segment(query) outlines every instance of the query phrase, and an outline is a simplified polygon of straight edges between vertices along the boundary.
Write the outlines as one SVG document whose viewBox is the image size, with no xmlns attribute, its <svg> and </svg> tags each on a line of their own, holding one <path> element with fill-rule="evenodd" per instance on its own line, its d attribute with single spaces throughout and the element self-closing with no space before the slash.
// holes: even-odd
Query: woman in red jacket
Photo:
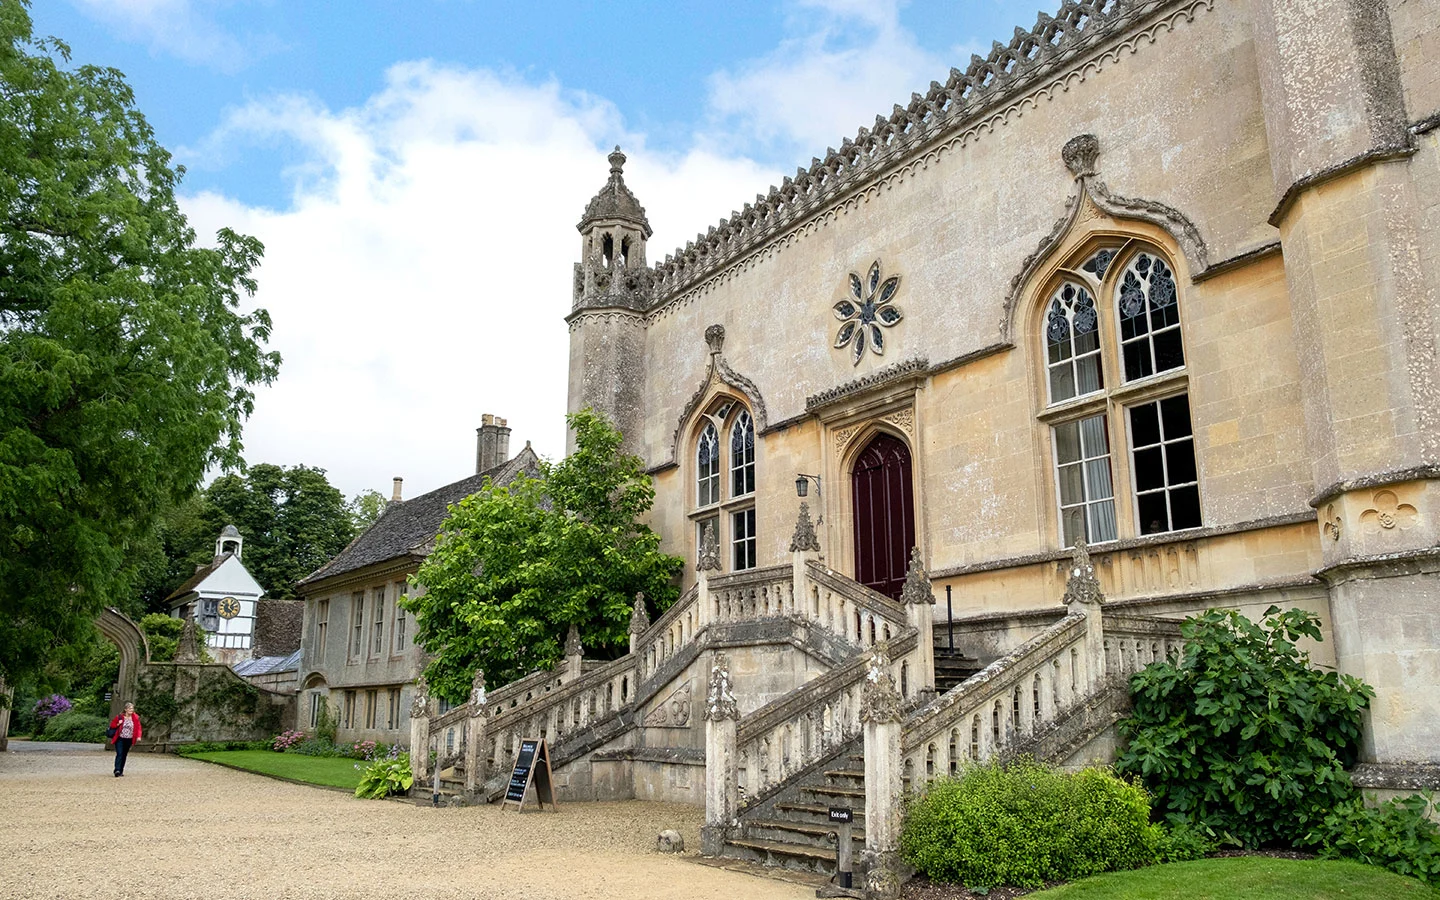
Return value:
<svg viewBox="0 0 1440 900">
<path fill-rule="evenodd" d="M 142 728 L 140 719 L 134 710 L 134 703 L 126 702 L 122 713 L 111 721 L 110 726 L 115 755 L 114 777 L 123 777 L 125 763 L 130 749 L 134 744 L 139 742 L 142 736 Z"/>
</svg>

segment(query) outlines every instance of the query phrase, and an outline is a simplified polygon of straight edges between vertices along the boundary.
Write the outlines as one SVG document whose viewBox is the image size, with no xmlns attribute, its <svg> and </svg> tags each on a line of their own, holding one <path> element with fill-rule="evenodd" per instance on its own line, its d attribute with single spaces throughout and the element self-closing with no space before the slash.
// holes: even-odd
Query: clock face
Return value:
<svg viewBox="0 0 1440 900">
<path fill-rule="evenodd" d="M 235 598 L 231 597 L 227 597 L 220 600 L 218 606 L 218 612 L 221 617 L 227 619 L 232 619 L 241 613 L 241 603 Z"/>
</svg>

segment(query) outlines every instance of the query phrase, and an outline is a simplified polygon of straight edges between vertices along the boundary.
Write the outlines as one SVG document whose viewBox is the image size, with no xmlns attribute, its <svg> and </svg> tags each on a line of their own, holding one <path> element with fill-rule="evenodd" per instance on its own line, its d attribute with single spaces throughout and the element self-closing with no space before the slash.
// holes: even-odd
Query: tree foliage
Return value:
<svg viewBox="0 0 1440 900">
<path fill-rule="evenodd" d="M 576 451 L 559 464 L 541 463 L 539 477 L 520 476 L 504 488 L 490 485 L 452 507 L 436 546 L 412 580 L 424 591 L 413 591 L 405 605 L 416 614 L 416 640 L 434 657 L 425 673 L 434 692 L 455 702 L 466 697 L 476 667 L 483 670 L 491 686 L 500 685 L 561 660 L 568 627 L 577 625 L 588 658 L 616 657 L 627 650 L 629 619 L 636 592 L 643 592 L 654 613 L 669 607 L 678 594 L 673 582 L 684 561 L 659 551 L 659 536 L 639 521 L 653 503 L 654 491 L 638 457 L 621 452 L 621 435 L 605 419 L 587 410 L 566 418 L 576 437 Z"/>
<path fill-rule="evenodd" d="M 26 5 L 19 0 L 0 0 L 0 673 L 12 682 L 38 669 L 52 648 L 86 638 L 98 609 L 124 595 L 137 577 L 127 550 L 149 536 L 157 506 L 191 492 L 209 465 L 238 464 L 242 422 L 252 409 L 252 385 L 272 381 L 280 359 L 261 348 L 272 327 L 265 311 L 243 312 L 239 303 L 256 287 L 251 274 L 263 251 L 259 241 L 222 229 L 213 248 L 199 248 L 174 195 L 181 174 L 134 104 L 132 91 L 116 69 L 69 65 L 68 48 L 56 39 L 34 39 Z"/>
<path fill-rule="evenodd" d="M 1303 610 L 1270 607 L 1260 625 L 1233 611 L 1210 611 L 1181 625 L 1186 648 L 1179 662 L 1152 663 L 1130 679 L 1134 714 L 1120 724 L 1127 745 L 1116 764 L 1119 771 L 1141 777 L 1154 798 L 1155 808 L 1173 821 L 1189 821 L 1252 848 L 1274 843 L 1296 844 L 1338 804 L 1353 798 L 1355 790 L 1344 769 L 1355 762 L 1363 715 L 1374 690 L 1354 677 L 1312 668 L 1308 655 L 1295 644 L 1302 636 L 1321 641 L 1319 618 Z"/>
<path fill-rule="evenodd" d="M 369 488 L 352 498 L 347 508 L 356 534 L 360 534 L 369 529 L 385 510 L 387 502 L 380 492 Z"/>
</svg>

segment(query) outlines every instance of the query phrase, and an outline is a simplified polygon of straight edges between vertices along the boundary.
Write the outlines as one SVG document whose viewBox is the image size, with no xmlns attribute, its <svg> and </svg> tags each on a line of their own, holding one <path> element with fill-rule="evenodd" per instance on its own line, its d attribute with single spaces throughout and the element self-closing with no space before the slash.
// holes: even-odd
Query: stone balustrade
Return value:
<svg viewBox="0 0 1440 900">
<path fill-rule="evenodd" d="M 862 648 L 868 649 L 901 633 L 910 627 L 903 608 L 893 600 L 856 582 L 839 575 L 821 563 L 810 559 L 805 566 L 804 597 L 796 614 L 809 619 Z"/>
<path fill-rule="evenodd" d="M 633 655 L 638 655 L 638 677 L 643 680 L 650 677 L 668 660 L 695 640 L 703 624 L 702 613 L 698 603 L 699 589 L 697 584 L 689 589 L 637 639 Z"/>
</svg>

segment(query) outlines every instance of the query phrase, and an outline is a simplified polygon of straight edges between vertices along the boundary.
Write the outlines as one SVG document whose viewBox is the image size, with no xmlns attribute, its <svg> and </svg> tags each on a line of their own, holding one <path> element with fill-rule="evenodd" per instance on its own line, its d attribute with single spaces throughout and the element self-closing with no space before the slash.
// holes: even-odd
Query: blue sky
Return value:
<svg viewBox="0 0 1440 900">
<path fill-rule="evenodd" d="M 271 310 L 285 364 L 278 384 L 262 392 L 246 435 L 249 460 L 324 466 L 347 495 L 406 476 L 408 497 L 470 473 L 474 430 L 483 411 L 509 417 L 517 447 L 529 438 L 546 455 L 562 454 L 570 267 L 579 254 L 574 221 L 606 176 L 605 150 L 620 142 L 630 156 L 626 178 L 650 212 L 652 263 L 883 111 L 1035 20 L 1037 0 L 900 3 L 882 0 L 697 3 L 488 2 L 465 0 L 35 0 L 35 31 L 67 40 L 77 62 L 111 65 L 125 72 L 158 136 L 188 170 L 182 204 L 202 236 L 225 224 L 259 236 L 268 246 L 255 302 Z"/>
</svg>

